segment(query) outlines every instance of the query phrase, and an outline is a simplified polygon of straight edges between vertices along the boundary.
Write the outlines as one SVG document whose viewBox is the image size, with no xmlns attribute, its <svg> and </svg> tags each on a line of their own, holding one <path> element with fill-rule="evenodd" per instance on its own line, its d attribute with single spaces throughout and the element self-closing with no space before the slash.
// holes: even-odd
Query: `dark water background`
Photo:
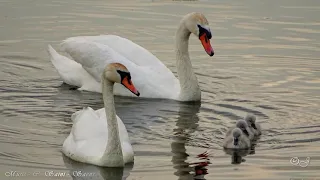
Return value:
<svg viewBox="0 0 320 180">
<path fill-rule="evenodd" d="M 320 1 L 276 0 L 262 1 L 250 0 L 238 1 L 234 0 L 218 1 L 146 1 L 66 0 L 1 0 L 0 14 L 0 179 L 122 179 L 134 180 L 193 179 L 187 163 L 195 161 L 197 155 L 211 148 L 213 154 L 206 179 L 280 180 L 293 178 L 308 179 L 320 178 L 320 111 Z M 208 19 L 213 33 L 212 43 L 217 54 L 211 58 L 207 56 L 196 38 L 192 37 L 190 41 L 190 52 L 192 63 L 202 90 L 202 104 L 188 104 L 165 100 L 132 99 L 120 97 L 116 97 L 116 111 L 126 125 L 135 151 L 135 164 L 122 169 L 102 169 L 73 162 L 63 156 L 61 152 L 62 143 L 69 133 L 72 125 L 70 117 L 72 113 L 88 105 L 96 109 L 103 107 L 101 95 L 89 92 L 70 91 L 68 86 L 64 85 L 52 65 L 46 52 L 47 43 L 56 47 L 64 38 L 81 35 L 116 34 L 130 39 L 151 51 L 175 73 L 174 36 L 177 25 L 183 15 L 195 11 L 204 13 Z M 224 134 L 236 119 L 243 117 L 248 112 L 256 115 L 264 130 L 263 135 L 255 149 L 255 153 L 243 157 L 246 161 L 237 165 L 232 164 L 232 157 L 224 152 L 221 146 Z M 294 166 L 289 161 L 293 156 L 303 160 L 310 156 L 310 164 L 306 167 Z M 98 176 L 90 177 L 72 177 L 66 174 L 79 171 L 86 172 L 93 172 Z M 52 172 L 67 173 L 61 177 L 44 177 Z M 8 172 L 16 172 L 27 177 L 9 177 Z"/>
</svg>

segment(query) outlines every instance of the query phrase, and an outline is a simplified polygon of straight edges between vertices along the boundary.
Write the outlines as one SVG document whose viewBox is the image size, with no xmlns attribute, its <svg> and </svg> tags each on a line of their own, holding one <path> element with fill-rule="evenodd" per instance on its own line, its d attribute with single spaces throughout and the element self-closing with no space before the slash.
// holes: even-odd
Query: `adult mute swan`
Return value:
<svg viewBox="0 0 320 180">
<path fill-rule="evenodd" d="M 66 139 L 63 144 L 62 152 L 68 157 L 76 161 L 87 163 L 99 166 L 114 167 L 123 167 L 125 163 L 134 162 L 134 156 L 133 149 L 130 143 L 127 131 L 121 119 L 116 115 L 114 103 L 113 88 L 114 83 L 120 83 L 134 94 L 138 96 L 141 94 L 136 89 L 131 80 L 131 76 L 126 67 L 118 63 L 112 63 L 107 66 L 103 72 L 102 77 L 102 89 L 104 104 L 104 108 L 94 111 L 92 108 L 88 107 L 74 113 L 71 117 L 73 124 L 70 134 Z"/>
<path fill-rule="evenodd" d="M 116 62 L 120 63 L 126 66 L 131 73 L 136 86 L 141 93 L 141 97 L 150 98 L 171 99 L 181 101 L 201 101 L 201 92 L 196 75 L 193 71 L 191 62 L 189 57 L 188 46 L 189 37 L 191 33 L 197 36 L 200 40 L 205 50 L 209 56 L 213 56 L 214 52 L 210 43 L 211 33 L 206 17 L 200 13 L 190 13 L 183 17 L 176 32 L 176 60 L 177 72 L 179 81 L 174 75 L 162 62 L 147 50 L 127 39 L 113 35 L 87 36 L 72 37 L 65 40 L 61 45 L 62 49 L 71 56 L 73 60 L 67 58 L 58 54 L 50 45 L 49 52 L 51 60 L 64 82 L 71 85 L 78 86 L 80 90 L 101 92 L 100 83 L 101 74 L 106 64 Z M 133 96 L 130 92 L 123 87 L 116 84 L 114 90 L 114 95 L 127 96 Z"/>
</svg>

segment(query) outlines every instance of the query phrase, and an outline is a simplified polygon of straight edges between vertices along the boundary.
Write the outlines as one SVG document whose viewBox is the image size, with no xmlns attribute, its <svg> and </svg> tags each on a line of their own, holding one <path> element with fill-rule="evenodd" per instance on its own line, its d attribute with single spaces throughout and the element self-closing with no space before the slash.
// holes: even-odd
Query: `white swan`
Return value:
<svg viewBox="0 0 320 180">
<path fill-rule="evenodd" d="M 130 143 L 127 131 L 122 121 L 116 114 L 114 105 L 113 88 L 114 83 L 120 83 L 130 90 L 135 95 L 139 96 L 139 92 L 137 91 L 132 83 L 130 74 L 126 68 L 126 67 L 118 63 L 112 63 L 106 67 L 102 75 L 102 90 L 105 109 L 104 107 L 96 111 L 89 107 L 83 109 L 83 110 L 75 112 L 71 117 L 73 124 L 70 134 L 66 139 L 63 144 L 62 152 L 68 157 L 76 161 L 87 163 L 99 166 L 114 167 L 123 167 L 125 163 L 134 162 L 134 156 L 133 149 Z"/>
<path fill-rule="evenodd" d="M 253 135 L 260 136 L 262 134 L 261 129 L 261 128 L 260 124 L 256 122 L 256 116 L 255 116 L 252 114 L 247 114 L 245 118 L 244 118 L 252 132 L 255 134 Z"/>
<path fill-rule="evenodd" d="M 191 62 L 189 57 L 188 46 L 189 37 L 191 33 L 197 36 L 200 40 L 204 48 L 208 55 L 213 56 L 214 52 L 211 46 L 210 40 L 212 36 L 207 20 L 203 14 L 197 13 L 191 13 L 182 18 L 176 33 L 176 60 L 178 79 L 174 75 L 162 62 L 147 50 L 127 39 L 113 35 L 87 36 L 72 37 L 65 40 L 61 45 L 62 49 L 74 59 L 72 60 L 58 54 L 53 48 L 49 47 L 49 53 L 53 64 L 64 82 L 68 84 L 80 87 L 79 90 L 101 92 L 100 83 L 101 74 L 106 64 L 111 63 L 118 62 L 126 66 L 131 73 L 136 86 L 141 93 L 141 97 L 151 98 L 172 99 L 180 101 L 201 101 L 201 92 L 196 75 L 193 71 Z M 114 95 L 127 96 L 133 96 L 130 92 L 123 87 L 116 84 L 114 90 Z"/>
<path fill-rule="evenodd" d="M 230 134 L 227 134 L 224 140 L 223 147 L 229 149 L 248 149 L 250 146 L 250 141 L 248 137 L 242 133 L 241 129 L 239 128 L 234 128 L 231 132 Z"/>
</svg>

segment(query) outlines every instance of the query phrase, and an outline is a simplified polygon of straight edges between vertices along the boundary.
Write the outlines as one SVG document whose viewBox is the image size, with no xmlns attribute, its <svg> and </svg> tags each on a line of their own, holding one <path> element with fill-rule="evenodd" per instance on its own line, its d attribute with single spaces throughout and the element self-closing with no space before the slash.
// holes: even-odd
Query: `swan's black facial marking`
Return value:
<svg viewBox="0 0 320 180">
<path fill-rule="evenodd" d="M 131 85 L 131 76 L 129 72 L 125 72 L 120 70 L 117 70 L 118 74 L 120 74 L 121 80 L 121 82 L 127 77 L 128 84 Z"/>
<path fill-rule="evenodd" d="M 121 79 L 121 84 L 129 90 L 134 94 L 137 96 L 140 96 L 140 94 L 134 86 L 131 80 L 131 76 L 129 72 L 120 70 L 117 70 L 117 73 L 120 75 Z"/>
<path fill-rule="evenodd" d="M 199 31 L 199 38 L 204 34 L 206 34 L 206 37 L 209 39 L 213 38 L 212 37 L 212 35 L 210 31 L 210 30 L 207 29 L 198 24 L 197 27 L 198 25 Z"/>
</svg>

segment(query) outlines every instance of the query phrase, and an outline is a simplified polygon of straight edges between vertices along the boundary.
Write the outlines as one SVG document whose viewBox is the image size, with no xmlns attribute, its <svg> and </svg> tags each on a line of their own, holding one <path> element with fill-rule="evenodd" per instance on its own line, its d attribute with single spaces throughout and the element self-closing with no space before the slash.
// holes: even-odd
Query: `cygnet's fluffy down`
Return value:
<svg viewBox="0 0 320 180">
<path fill-rule="evenodd" d="M 241 119 L 237 121 L 235 127 L 230 128 L 227 132 L 226 135 L 227 136 L 229 136 L 234 128 L 238 128 L 241 129 L 242 133 L 245 135 L 250 139 L 248 140 L 252 140 L 254 139 L 254 135 L 252 131 L 250 129 L 246 121 Z"/>
<path fill-rule="evenodd" d="M 261 128 L 260 124 L 256 122 L 256 116 L 253 115 L 253 114 L 249 114 L 244 118 L 248 125 L 251 131 L 253 132 L 255 136 L 260 136 L 262 134 L 261 129 Z"/>
<path fill-rule="evenodd" d="M 223 147 L 229 149 L 247 149 L 251 146 L 249 138 L 245 135 L 243 133 L 241 129 L 239 128 L 234 128 L 229 135 L 226 136 L 224 140 Z"/>
</svg>

